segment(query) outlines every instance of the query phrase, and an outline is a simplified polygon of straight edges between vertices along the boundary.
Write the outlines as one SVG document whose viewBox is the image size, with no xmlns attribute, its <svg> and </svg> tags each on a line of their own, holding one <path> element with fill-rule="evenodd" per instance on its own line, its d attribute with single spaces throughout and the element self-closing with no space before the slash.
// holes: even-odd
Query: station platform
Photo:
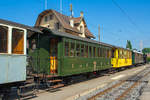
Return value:
<svg viewBox="0 0 150 100">
<path fill-rule="evenodd" d="M 53 100 L 74 100 L 80 96 L 85 95 L 95 90 L 96 89 L 105 87 L 105 86 L 114 81 L 119 80 L 123 78 L 129 77 L 136 74 L 137 73 L 143 70 L 147 67 L 149 66 L 147 65 L 142 65 L 144 66 L 137 67 L 130 69 L 129 69 L 115 73 L 108 75 L 104 76 L 106 75 L 100 77 L 89 80 L 74 84 L 64 87 L 59 89 L 54 92 L 49 91 L 38 94 L 36 95 L 38 96 L 29 100 L 49 100 L 51 98 Z M 145 100 L 144 98 L 143 100 Z"/>
</svg>

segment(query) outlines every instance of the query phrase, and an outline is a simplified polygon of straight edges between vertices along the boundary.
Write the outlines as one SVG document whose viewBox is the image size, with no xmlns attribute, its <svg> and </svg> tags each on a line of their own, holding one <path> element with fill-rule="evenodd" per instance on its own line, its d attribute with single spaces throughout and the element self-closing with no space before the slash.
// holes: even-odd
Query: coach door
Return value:
<svg viewBox="0 0 150 100">
<path fill-rule="evenodd" d="M 54 74 L 57 73 L 57 57 L 58 51 L 57 53 L 58 49 L 58 39 L 54 38 L 53 38 L 51 39 L 50 40 L 50 72 Z"/>
</svg>

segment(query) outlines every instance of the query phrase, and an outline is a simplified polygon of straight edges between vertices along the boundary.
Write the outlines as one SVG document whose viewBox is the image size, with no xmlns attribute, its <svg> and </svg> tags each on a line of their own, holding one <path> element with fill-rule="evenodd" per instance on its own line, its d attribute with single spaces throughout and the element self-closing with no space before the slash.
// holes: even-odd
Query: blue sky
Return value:
<svg viewBox="0 0 150 100">
<path fill-rule="evenodd" d="M 127 40 L 131 40 L 134 49 L 135 48 L 140 49 L 140 41 L 144 42 L 143 43 L 143 47 L 150 47 L 150 41 L 149 43 L 150 33 L 150 0 L 115 0 L 126 12 L 132 19 L 136 24 L 139 27 L 135 27 L 121 11 L 113 4 L 112 0 L 62 0 L 63 2 L 63 14 L 70 15 L 69 8 L 70 3 L 74 4 L 73 5 L 74 16 L 76 17 L 80 16 L 80 11 L 84 11 L 84 17 L 91 32 L 96 36 L 98 35 L 98 25 L 102 26 L 103 24 L 103 34 L 101 34 L 101 41 L 104 42 L 115 45 L 123 47 L 125 47 L 126 43 Z M 37 17 L 39 13 L 43 11 L 45 7 L 44 6 L 44 0 L 1 0 L 0 5 L 0 18 L 32 26 L 34 26 Z M 48 9 L 54 9 L 58 11 L 60 10 L 60 0 L 47 0 L 48 2 Z"/>
</svg>

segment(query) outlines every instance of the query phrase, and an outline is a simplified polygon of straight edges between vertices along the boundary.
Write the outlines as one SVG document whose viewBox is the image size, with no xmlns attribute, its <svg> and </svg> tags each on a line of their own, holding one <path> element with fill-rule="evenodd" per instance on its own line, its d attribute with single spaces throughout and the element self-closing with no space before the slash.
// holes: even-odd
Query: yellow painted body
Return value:
<svg viewBox="0 0 150 100">
<path fill-rule="evenodd" d="M 50 57 L 50 69 L 51 73 L 56 73 L 57 66 L 57 62 L 56 57 Z"/>
<path fill-rule="evenodd" d="M 132 55 L 131 54 L 132 52 L 128 50 L 120 49 L 114 49 L 114 56 L 111 60 L 111 63 L 114 68 L 118 68 L 132 65 Z"/>
</svg>

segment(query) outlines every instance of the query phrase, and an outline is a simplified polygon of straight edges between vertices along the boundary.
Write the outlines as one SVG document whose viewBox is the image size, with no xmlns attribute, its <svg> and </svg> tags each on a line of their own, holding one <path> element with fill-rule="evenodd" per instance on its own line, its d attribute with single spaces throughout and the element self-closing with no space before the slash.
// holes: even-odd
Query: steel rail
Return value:
<svg viewBox="0 0 150 100">
<path fill-rule="evenodd" d="M 114 88 L 118 87 L 119 86 L 125 82 L 127 81 L 125 80 L 122 81 L 108 88 L 101 92 L 100 92 L 93 96 L 87 99 L 88 100 L 94 100 L 99 97 L 100 97 L 105 94 L 109 92 Z M 142 78 L 138 80 L 132 85 L 128 88 L 125 90 L 127 91 L 125 91 L 117 98 L 114 100 L 120 100 L 126 96 L 131 90 L 139 84 L 140 84 L 140 80 L 150 74 L 150 72 L 147 72 Z"/>
<path fill-rule="evenodd" d="M 100 92 L 97 94 L 87 99 L 88 100 L 95 100 L 96 98 L 101 96 L 105 94 L 106 93 L 107 93 L 112 90 L 112 89 L 117 87 L 124 83 L 125 81 L 126 80 L 122 81 L 116 84 L 105 90 L 101 92 Z"/>
</svg>

